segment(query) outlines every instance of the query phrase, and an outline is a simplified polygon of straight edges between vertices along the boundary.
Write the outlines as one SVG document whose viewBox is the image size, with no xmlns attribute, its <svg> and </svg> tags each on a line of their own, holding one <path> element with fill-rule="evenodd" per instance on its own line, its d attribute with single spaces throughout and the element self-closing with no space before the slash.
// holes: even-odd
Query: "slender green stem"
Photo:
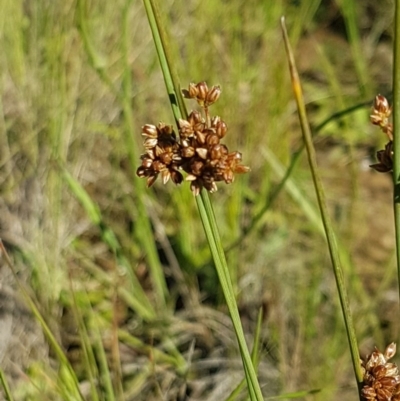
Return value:
<svg viewBox="0 0 400 401">
<path fill-rule="evenodd" d="M 160 13 L 158 7 L 157 2 L 153 0 L 144 0 L 144 4 L 150 25 L 155 27 L 158 29 L 152 29 L 152 33 L 157 52 L 162 70 L 167 91 L 172 109 L 176 122 L 178 122 L 179 118 L 185 118 L 187 114 L 176 73 L 173 67 L 173 63 L 169 54 L 168 47 L 167 37 L 160 19 Z"/>
<path fill-rule="evenodd" d="M 200 215 L 210 248 L 214 261 L 219 279 L 229 311 L 238 342 L 242 358 L 251 399 L 258 400 L 263 400 L 263 398 L 252 360 L 249 353 L 240 319 L 234 292 L 221 240 L 219 234 L 218 227 L 210 199 L 207 192 L 203 189 L 200 194 L 196 199 Z"/>
<path fill-rule="evenodd" d="M 12 396 L 10 389 L 7 382 L 6 378 L 2 369 L 0 367 L 0 383 L 4 390 L 4 394 L 7 401 L 13 401 L 14 399 Z"/>
<path fill-rule="evenodd" d="M 238 342 L 243 364 L 249 392 L 251 399 L 259 401 L 263 400 L 261 389 L 257 379 L 256 372 L 249 353 L 240 319 L 233 288 L 221 241 L 219 234 L 218 227 L 208 193 L 203 189 L 200 194 L 196 199 L 199 212 L 214 261 L 219 279 L 227 304 L 231 317 Z M 177 122 L 180 118 L 188 116 L 181 94 L 177 76 L 173 68 L 172 58 L 169 53 L 166 36 L 163 29 L 156 0 L 144 0 L 144 3 L 151 28 L 160 63 L 175 119 Z"/>
<path fill-rule="evenodd" d="M 343 275 L 342 268 L 337 243 L 326 205 L 325 197 L 320 177 L 316 160 L 316 154 L 308 121 L 300 82 L 292 50 L 289 42 L 284 19 L 283 17 L 281 21 L 285 45 L 288 57 L 293 90 L 297 105 L 304 140 L 307 151 L 310 168 L 312 175 L 322 219 L 325 231 L 337 287 L 348 338 L 356 380 L 359 387 L 363 379 L 360 363 L 360 359 L 356 337 Z"/>
<path fill-rule="evenodd" d="M 253 348 L 251 354 L 252 361 L 254 366 L 258 366 L 259 360 L 259 349 L 261 332 L 263 315 L 261 307 L 258 314 L 257 322 L 256 331 L 255 329 Z M 243 389 L 245 388 L 246 382 L 245 378 L 240 381 L 240 382 L 236 387 L 226 399 L 225 401 L 232 401 L 236 400 Z"/>
<path fill-rule="evenodd" d="M 230 276 L 223 249 L 214 212 L 207 192 L 203 189 L 200 194 L 196 199 L 200 215 L 215 264 L 217 272 L 233 324 L 242 357 L 250 394 L 254 391 L 252 399 L 263 400 L 262 394 L 259 385 L 256 374 L 246 342 L 239 314 Z"/>
<path fill-rule="evenodd" d="M 394 147 L 394 167 L 393 171 L 394 189 L 394 209 L 395 219 L 396 241 L 397 268 L 398 274 L 399 296 L 400 294 L 400 0 L 396 0 L 395 4 L 394 43 L 393 53 L 394 57 L 393 72 L 393 125 Z"/>
</svg>

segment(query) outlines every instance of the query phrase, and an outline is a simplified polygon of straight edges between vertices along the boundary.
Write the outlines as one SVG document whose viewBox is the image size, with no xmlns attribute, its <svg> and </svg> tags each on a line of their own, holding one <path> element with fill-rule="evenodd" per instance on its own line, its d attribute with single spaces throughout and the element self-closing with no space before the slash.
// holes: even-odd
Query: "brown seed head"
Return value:
<svg viewBox="0 0 400 401">
<path fill-rule="evenodd" d="M 396 348 L 394 343 L 391 343 L 386 349 L 384 353 L 382 353 L 377 349 L 368 356 L 361 363 L 363 374 L 363 387 L 361 390 L 361 394 L 364 400 L 371 401 L 389 401 L 400 400 L 400 377 L 398 374 L 398 370 L 396 365 L 387 361 L 394 356 Z"/>
<path fill-rule="evenodd" d="M 193 147 L 189 146 L 188 146 L 181 149 L 181 153 L 182 157 L 186 158 L 190 158 L 194 156 L 195 152 L 195 149 Z"/>
<path fill-rule="evenodd" d="M 150 149 L 154 148 L 157 144 L 158 143 L 158 139 L 157 137 L 155 138 L 146 138 L 146 139 L 143 144 L 146 149 Z"/>
<path fill-rule="evenodd" d="M 194 176 L 199 176 L 203 173 L 202 172 L 204 166 L 204 162 L 199 160 L 193 160 L 191 164 L 190 165 L 191 174 L 196 175 Z"/>
<path fill-rule="evenodd" d="M 372 387 L 368 386 L 364 386 L 361 391 L 361 394 L 363 398 L 367 401 L 372 401 L 376 400 L 376 393 L 374 389 Z"/>
<path fill-rule="evenodd" d="M 181 160 L 181 156 L 179 152 L 180 146 L 176 140 L 176 136 L 172 126 L 160 123 L 157 127 L 148 123 L 142 127 L 142 135 L 145 137 L 144 146 L 146 150 L 145 154 L 141 156 L 142 162 L 136 173 L 140 177 L 147 177 L 147 185 L 150 186 L 154 183 L 160 173 L 164 184 L 171 178 L 171 172 L 178 168 L 177 163 Z M 179 177 L 174 173 L 174 179 L 179 182 Z"/>
<path fill-rule="evenodd" d="M 374 111 L 377 113 L 384 115 L 388 117 L 391 113 L 391 108 L 388 101 L 385 97 L 381 95 L 377 95 L 374 100 Z"/>
<path fill-rule="evenodd" d="M 208 87 L 206 83 L 205 81 L 201 82 L 196 85 L 197 87 L 198 93 L 196 97 L 199 103 L 204 104 L 204 103 L 206 100 L 208 93 Z"/>
<path fill-rule="evenodd" d="M 207 136 L 206 141 L 206 145 L 210 148 L 214 146 L 214 145 L 218 145 L 220 141 L 220 137 L 217 134 L 211 133 Z"/>
<path fill-rule="evenodd" d="M 207 148 L 197 148 L 196 151 L 197 154 L 201 159 L 206 160 L 208 155 L 208 151 Z"/>
<path fill-rule="evenodd" d="M 386 367 L 387 376 L 399 376 L 399 380 L 400 378 L 398 368 L 396 364 L 392 363 L 386 363 L 385 367 Z"/>
<path fill-rule="evenodd" d="M 208 92 L 205 99 L 205 105 L 208 106 L 209 106 L 216 102 L 219 98 L 221 94 L 221 90 L 219 85 L 215 86 L 213 86 Z"/>
<path fill-rule="evenodd" d="M 142 127 L 142 135 L 148 138 L 157 138 L 158 136 L 158 131 L 156 126 L 155 125 L 147 124 Z"/>
<path fill-rule="evenodd" d="M 153 163 L 153 159 L 152 159 L 146 155 L 143 155 L 142 158 L 142 164 L 141 166 L 146 169 L 152 168 L 151 167 Z"/>
<path fill-rule="evenodd" d="M 400 384 L 397 384 L 395 389 L 393 393 L 392 400 L 393 401 L 400 401 Z"/>
<path fill-rule="evenodd" d="M 221 94 L 221 87 L 213 86 L 209 89 L 205 81 L 196 84 L 190 83 L 188 89 L 183 91 L 185 97 L 196 99 L 202 108 L 204 116 L 198 111 L 192 111 L 187 118 L 178 120 L 179 132 L 178 140 L 172 126 L 161 123 L 156 126 L 148 123 L 142 127 L 142 131 L 146 153 L 141 156 L 141 165 L 137 170 L 137 176 L 146 178 L 148 186 L 152 185 L 160 174 L 164 184 L 171 179 L 176 185 L 184 180 L 180 170 L 186 171 L 187 175 L 186 180 L 191 182 L 191 189 L 196 196 L 203 188 L 214 193 L 217 189 L 217 182 L 222 181 L 229 183 L 234 182 L 234 174 L 249 172 L 249 168 L 241 164 L 241 155 L 238 151 L 229 153 L 228 148 L 220 142 L 227 132 L 227 125 L 219 116 L 211 117 L 207 108 L 218 100 Z"/>
<path fill-rule="evenodd" d="M 389 123 L 389 119 L 392 110 L 386 98 L 378 94 L 374 100 L 373 111 L 370 117 L 372 123 L 379 126 L 389 139 L 389 141 L 386 145 L 384 150 L 378 150 L 377 155 L 378 163 L 369 166 L 380 172 L 390 172 L 393 168 L 393 127 L 391 123 Z M 390 355 L 395 353 L 396 348 L 394 342 L 387 347 L 384 355 Z"/>
<path fill-rule="evenodd" d="M 386 369 L 385 365 L 377 365 L 372 368 L 372 373 L 371 371 L 372 376 L 376 379 L 380 379 L 385 377 L 386 375 Z"/>
<path fill-rule="evenodd" d="M 390 142 L 386 144 L 385 149 L 377 152 L 377 159 L 380 162 L 369 166 L 379 172 L 391 172 L 393 169 L 393 143 L 391 140 Z"/>
<path fill-rule="evenodd" d="M 395 354 L 396 352 L 396 345 L 393 341 L 392 343 L 388 345 L 386 349 L 385 348 L 384 356 L 386 359 L 387 360 L 391 359 Z"/>
<path fill-rule="evenodd" d="M 221 121 L 216 122 L 215 127 L 216 134 L 222 139 L 226 134 L 227 130 L 227 126 L 225 122 L 221 120 Z"/>
<path fill-rule="evenodd" d="M 197 87 L 196 84 L 190 82 L 188 92 L 190 98 L 195 98 L 197 97 L 199 92 Z"/>
<path fill-rule="evenodd" d="M 183 180 L 183 175 L 178 171 L 174 170 L 172 171 L 171 172 L 171 180 L 175 183 L 173 184 L 180 185 Z"/>
<path fill-rule="evenodd" d="M 179 119 L 178 123 L 180 128 L 179 133 L 181 139 L 191 137 L 189 136 L 193 135 L 193 127 L 188 120 Z"/>
<path fill-rule="evenodd" d="M 207 130 L 202 130 L 204 131 L 196 131 L 196 140 L 199 146 L 201 146 L 205 144 L 206 143 L 206 139 L 208 134 Z"/>
<path fill-rule="evenodd" d="M 370 115 L 370 119 L 373 125 L 377 125 L 381 128 L 383 132 L 387 134 L 389 138 L 389 140 L 393 140 L 392 130 L 392 126 L 389 121 L 389 117 L 390 117 L 392 110 L 386 98 L 381 95 L 375 97 L 372 114 Z"/>
<path fill-rule="evenodd" d="M 189 123 L 194 127 L 197 124 L 204 124 L 204 120 L 202 117 L 200 112 L 196 110 L 194 110 L 189 114 L 188 119 Z"/>
<path fill-rule="evenodd" d="M 218 160 L 222 159 L 223 156 L 225 156 L 227 149 L 225 146 L 226 145 L 218 144 L 214 146 L 213 145 L 211 149 L 210 156 L 211 160 Z"/>
</svg>

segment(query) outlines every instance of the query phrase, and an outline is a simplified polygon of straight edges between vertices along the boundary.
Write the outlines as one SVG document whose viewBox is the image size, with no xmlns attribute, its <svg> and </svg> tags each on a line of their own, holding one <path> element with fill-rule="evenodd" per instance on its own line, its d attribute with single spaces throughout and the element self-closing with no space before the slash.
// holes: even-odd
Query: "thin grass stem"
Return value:
<svg viewBox="0 0 400 401">
<path fill-rule="evenodd" d="M 165 33 L 163 25 L 161 22 L 160 13 L 157 2 L 153 0 L 144 0 L 144 4 L 151 29 L 152 34 L 157 53 L 163 73 L 164 80 L 172 109 L 176 122 L 177 123 L 180 118 L 187 118 L 187 112 L 180 89 L 175 69 L 173 67 L 173 63 L 169 55 L 167 37 Z"/>
<path fill-rule="evenodd" d="M 247 347 L 234 293 L 223 249 L 221 240 L 219 236 L 218 228 L 210 199 L 206 191 L 202 190 L 201 194 L 196 199 L 203 225 L 214 261 L 219 279 L 230 314 L 241 353 L 250 394 L 253 397 L 250 399 L 263 400 L 262 395 L 252 361 Z M 254 396 L 251 392 L 254 391 Z"/>
<path fill-rule="evenodd" d="M 8 383 L 4 374 L 3 370 L 0 367 L 0 381 L 1 385 L 3 388 L 5 397 L 7 401 L 13 401 L 14 399 L 12 396 Z"/>
<path fill-rule="evenodd" d="M 259 401 L 263 400 L 261 389 L 257 377 L 244 336 L 234 292 L 220 237 L 216 220 L 208 193 L 203 189 L 200 194 L 196 199 L 197 205 L 216 268 L 219 279 L 229 311 L 237 338 L 242 359 L 249 392 L 251 399 Z M 158 9 L 157 2 L 153 0 L 144 0 L 144 3 L 160 63 L 175 119 L 177 122 L 180 118 L 188 116 L 184 105 L 178 81 L 169 52 L 166 38 Z"/>
<path fill-rule="evenodd" d="M 72 298 L 72 309 L 76 323 L 77 321 L 79 336 L 82 346 L 83 363 L 86 369 L 88 380 L 90 385 L 90 389 L 91 399 L 94 401 L 100 401 L 99 395 L 97 391 L 96 384 L 96 379 L 98 378 L 99 374 L 96 363 L 95 357 L 88 332 L 84 322 L 81 309 L 78 304 L 76 295 L 72 285 L 71 275 L 69 278 L 70 291 Z"/>
<path fill-rule="evenodd" d="M 342 266 L 340 259 L 339 252 L 333 228 L 328 212 L 324 193 L 318 169 L 315 150 L 307 117 L 302 90 L 292 50 L 289 41 L 285 24 L 285 20 L 282 16 L 281 23 L 285 45 L 286 48 L 295 100 L 296 100 L 300 122 L 307 151 L 310 168 L 316 192 L 318 202 L 325 231 L 337 287 L 342 311 L 346 328 L 357 386 L 359 389 L 363 379 L 360 363 L 360 359 L 356 337 L 343 275 Z"/>
<path fill-rule="evenodd" d="M 395 0 L 395 7 L 394 38 L 393 57 L 394 55 L 393 74 L 393 129 L 394 157 L 393 170 L 394 192 L 394 203 L 395 229 L 396 233 L 395 235 L 396 247 L 399 295 L 400 297 L 400 0 Z"/>
</svg>

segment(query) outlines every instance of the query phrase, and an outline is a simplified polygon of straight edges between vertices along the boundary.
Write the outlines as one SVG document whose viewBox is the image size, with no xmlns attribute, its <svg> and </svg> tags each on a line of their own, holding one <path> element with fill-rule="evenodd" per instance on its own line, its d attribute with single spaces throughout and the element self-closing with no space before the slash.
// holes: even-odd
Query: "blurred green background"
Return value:
<svg viewBox="0 0 400 401">
<path fill-rule="evenodd" d="M 142 1 L 136 0 L 36 0 L 0 0 L 0 235 L 13 259 L 21 280 L 25 282 L 56 339 L 63 347 L 86 399 L 165 400 L 226 400 L 243 376 L 237 347 L 189 184 L 156 183 L 149 191 L 135 175 L 142 149 L 141 125 L 174 122 Z M 230 129 L 226 141 L 231 150 L 239 150 L 252 171 L 228 186 L 221 184 L 212 199 L 225 247 L 241 239 L 227 255 L 245 331 L 251 346 L 258 310 L 263 309 L 259 375 L 265 396 L 303 392 L 296 399 L 313 400 L 357 399 L 345 333 L 307 161 L 304 152 L 279 195 L 270 200 L 302 142 L 279 22 L 284 14 L 301 77 L 330 209 L 338 235 L 361 353 L 370 353 L 375 344 L 382 349 L 398 336 L 397 301 L 390 177 L 368 169 L 386 139 L 368 120 L 375 94 L 391 95 L 392 1 L 241 0 L 168 0 L 159 3 L 181 85 L 203 81 L 222 86 L 222 96 L 210 112 L 221 116 Z M 22 300 L 6 265 L 1 268 L 0 307 L 4 344 L 0 351 L 1 364 L 16 400 L 52 400 L 75 399 L 62 363 L 57 362 L 39 327 Z M 334 113 L 362 104 L 349 114 L 335 118 Z M 195 102 L 187 101 L 188 109 L 196 108 Z M 245 392 L 232 399 L 246 400 Z"/>
</svg>

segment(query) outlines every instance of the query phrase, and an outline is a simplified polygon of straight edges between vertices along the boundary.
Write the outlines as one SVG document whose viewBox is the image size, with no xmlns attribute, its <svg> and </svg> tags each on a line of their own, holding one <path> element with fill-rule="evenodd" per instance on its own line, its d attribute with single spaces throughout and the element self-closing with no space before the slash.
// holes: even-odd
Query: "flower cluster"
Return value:
<svg viewBox="0 0 400 401">
<path fill-rule="evenodd" d="M 397 365 L 396 364 L 387 362 L 395 355 L 396 347 L 395 343 L 392 343 L 387 346 L 384 353 L 381 353 L 376 347 L 374 352 L 366 357 L 365 361 L 361 361 L 361 364 L 363 372 L 363 386 L 361 390 L 361 395 L 365 401 L 400 401 L 400 377 Z"/>
<path fill-rule="evenodd" d="M 160 174 L 164 184 L 171 180 L 176 184 L 180 184 L 183 180 L 182 170 L 187 173 L 185 180 L 191 182 L 191 190 L 197 196 L 203 187 L 210 192 L 215 192 L 217 188 L 216 182 L 223 181 L 228 184 L 234 182 L 234 173 L 247 173 L 250 168 L 241 164 L 242 154 L 238 152 L 229 152 L 227 146 L 221 143 L 227 132 L 227 124 L 218 116 L 211 117 L 208 108 L 217 101 L 221 93 L 220 86 L 214 86 L 209 89 L 205 81 L 197 84 L 190 84 L 188 90 L 183 91 L 184 97 L 195 99 L 202 109 L 203 113 L 196 111 L 192 111 L 186 120 L 180 118 L 178 124 L 179 128 L 178 137 L 172 127 L 160 122 L 158 126 L 147 124 L 142 127 L 142 134 L 145 138 L 144 143 L 146 153 L 141 156 L 142 164 L 137 170 L 137 176 L 146 178 L 149 188 Z"/>
<path fill-rule="evenodd" d="M 377 151 L 377 158 L 379 162 L 370 166 L 379 172 L 388 172 L 392 171 L 393 167 L 393 127 L 389 120 L 390 115 L 392 110 L 386 98 L 382 95 L 378 95 L 375 99 L 373 107 L 373 111 L 370 117 L 371 122 L 375 125 L 379 126 L 383 132 L 388 136 L 389 142 L 385 145 L 385 149 Z"/>
</svg>

